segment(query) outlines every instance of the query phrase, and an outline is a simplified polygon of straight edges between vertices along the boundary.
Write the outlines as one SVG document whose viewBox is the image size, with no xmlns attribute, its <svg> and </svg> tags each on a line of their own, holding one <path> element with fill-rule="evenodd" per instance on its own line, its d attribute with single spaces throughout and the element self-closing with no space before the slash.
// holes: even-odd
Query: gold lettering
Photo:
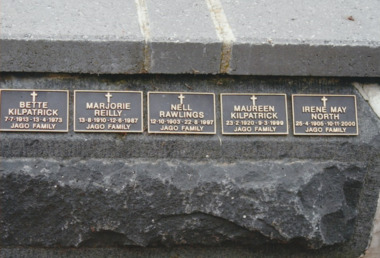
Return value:
<svg viewBox="0 0 380 258">
<path fill-rule="evenodd" d="M 231 112 L 231 119 L 266 119 L 270 120 L 274 119 L 278 119 L 278 114 L 276 113 L 267 113 L 249 112 Z"/>
<path fill-rule="evenodd" d="M 30 127 L 28 123 L 12 123 L 10 128 L 13 129 L 29 129 L 29 127 Z"/>
<path fill-rule="evenodd" d="M 9 115 L 22 116 L 58 116 L 58 109 L 33 109 L 24 108 L 20 109 L 8 109 L 8 113 Z"/>
<path fill-rule="evenodd" d="M 331 107 L 330 111 L 332 112 L 330 113 L 344 113 L 346 112 L 346 108 L 348 107 Z"/>
<path fill-rule="evenodd" d="M 160 130 L 163 131 L 178 131 L 178 126 L 169 125 L 165 125 L 161 127 Z"/>
<path fill-rule="evenodd" d="M 48 102 L 30 102 L 20 101 L 19 106 L 21 108 L 40 108 L 44 109 L 48 108 Z"/>
<path fill-rule="evenodd" d="M 326 127 L 325 130 L 326 132 L 331 133 L 345 133 L 347 128 L 345 127 Z"/>
<path fill-rule="evenodd" d="M 103 124 L 88 124 L 86 128 L 88 130 L 101 130 L 105 129 L 105 125 Z"/>
<path fill-rule="evenodd" d="M 198 118 L 204 118 L 204 112 L 190 111 L 160 111 L 159 114 L 160 118 Z"/>
<path fill-rule="evenodd" d="M 182 126 L 181 129 L 182 131 L 191 132 L 202 132 L 204 127 L 205 126 Z"/>
<path fill-rule="evenodd" d="M 129 124 L 108 124 L 108 129 L 113 130 L 129 130 L 131 125 Z"/>
<path fill-rule="evenodd" d="M 192 109 L 191 109 L 189 104 L 185 105 L 186 104 L 171 104 L 171 110 L 178 111 L 192 111 Z"/>
<path fill-rule="evenodd" d="M 303 106 L 302 108 L 302 112 L 305 113 L 327 113 L 327 111 L 326 107 L 322 106 Z"/>
<path fill-rule="evenodd" d="M 55 129 L 56 125 L 57 124 L 52 124 L 44 123 L 40 124 L 36 123 L 33 123 L 32 128 L 35 129 L 41 129 L 50 130 Z"/>
<path fill-rule="evenodd" d="M 234 132 L 252 132 L 252 127 L 235 127 Z"/>
<path fill-rule="evenodd" d="M 276 127 L 267 127 L 269 126 L 265 127 L 267 126 L 261 127 L 255 126 L 254 129 L 255 132 L 274 132 L 276 131 Z"/>
<path fill-rule="evenodd" d="M 95 110 L 99 109 L 104 110 L 117 110 L 115 109 L 122 110 L 127 110 L 131 109 L 131 104 L 129 103 L 104 103 L 90 102 L 86 102 L 86 109 L 91 109 Z"/>
<path fill-rule="evenodd" d="M 255 106 L 251 105 L 234 105 L 234 112 L 274 112 L 275 110 L 274 106 L 264 105 L 257 105 Z"/>
<path fill-rule="evenodd" d="M 310 127 L 306 128 L 305 132 L 308 133 L 322 133 L 322 127 Z"/>
<path fill-rule="evenodd" d="M 339 120 L 339 114 L 327 114 L 321 113 L 317 113 L 315 114 L 311 114 L 311 119 L 314 120 Z"/>
</svg>

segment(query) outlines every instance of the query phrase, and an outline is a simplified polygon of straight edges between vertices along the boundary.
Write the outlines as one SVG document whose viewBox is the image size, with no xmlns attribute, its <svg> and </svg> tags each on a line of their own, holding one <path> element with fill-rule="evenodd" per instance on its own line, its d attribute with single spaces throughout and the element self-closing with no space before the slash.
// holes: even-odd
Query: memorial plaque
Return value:
<svg viewBox="0 0 380 258">
<path fill-rule="evenodd" d="M 229 135 L 284 135 L 288 134 L 288 126 L 287 107 L 286 94 L 239 93 L 221 93 L 221 112 L 222 134 Z"/>
<path fill-rule="evenodd" d="M 0 90 L 1 100 L 0 111 L 1 115 L 0 126 L 0 131 L 37 132 L 68 132 L 68 106 L 69 108 L 68 97 L 69 92 L 64 90 L 31 90 L 27 89 L 19 90 L 4 89 Z"/>
<path fill-rule="evenodd" d="M 94 91 L 76 90 L 74 93 L 74 131 L 79 132 L 115 132 L 130 133 L 143 132 L 143 93 L 140 91 Z"/>
<path fill-rule="evenodd" d="M 178 92 L 148 92 L 148 133 L 175 134 L 216 134 L 215 111 L 215 93 L 200 93 Z"/>
<path fill-rule="evenodd" d="M 358 135 L 357 108 L 355 95 L 336 95 L 320 94 L 316 95 L 294 94 L 292 97 L 293 119 L 293 125 L 294 135 L 317 135 L 322 136 L 327 135 L 343 136 Z"/>
</svg>

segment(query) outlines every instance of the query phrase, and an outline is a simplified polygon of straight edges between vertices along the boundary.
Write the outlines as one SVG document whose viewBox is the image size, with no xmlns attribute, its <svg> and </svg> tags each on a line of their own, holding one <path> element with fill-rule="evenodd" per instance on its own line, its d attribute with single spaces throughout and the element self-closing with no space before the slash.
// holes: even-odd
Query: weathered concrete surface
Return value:
<svg viewBox="0 0 380 258">
<path fill-rule="evenodd" d="M 69 0 L 64 2 L 31 0 L 26 2 L 5 0 L 0 3 L 1 32 L 0 37 L 0 71 L 50 72 L 103 73 L 139 73 L 142 69 L 144 39 L 141 33 L 135 4 L 133 0 L 117 1 L 110 2 L 105 0 L 95 1 L 86 0 L 82 1 Z"/>
<path fill-rule="evenodd" d="M 146 0 L 147 13 L 149 18 L 151 50 L 151 66 L 147 72 L 156 73 L 176 74 L 179 73 L 195 73 L 198 71 L 202 73 L 218 73 L 219 69 L 220 54 L 221 44 L 218 39 L 213 25 L 209 16 L 205 1 L 190 1 L 186 0 L 170 1 L 162 1 Z"/>
<path fill-rule="evenodd" d="M 220 0 L 223 6 L 236 40 L 233 50 L 233 58 L 231 64 L 231 74 L 247 74 L 276 75 L 352 76 L 377 76 L 380 69 L 379 55 L 380 31 L 376 28 L 380 26 L 376 10 L 380 9 L 380 3 L 376 1 L 366 1 L 360 2 L 356 1 L 332 2 L 327 0 L 319 1 L 305 1 L 301 0 L 283 1 L 242 1 Z"/>
<path fill-rule="evenodd" d="M 42 133 L 1 133 L 0 149 L 1 153 L 0 189 L 2 211 L 0 220 L 2 249 L 9 258 L 16 253 L 31 253 L 30 246 L 58 248 L 77 246 L 80 257 L 86 253 L 84 247 L 141 246 L 135 252 L 148 255 L 157 247 L 162 258 L 167 252 L 161 245 L 186 252 L 186 244 L 194 252 L 201 245 L 221 250 L 213 246 L 232 244 L 238 253 L 260 257 L 262 253 L 280 256 L 284 254 L 326 255 L 342 257 L 358 257 L 367 247 L 379 192 L 380 121 L 366 101 L 352 85 L 353 80 L 363 84 L 379 83 L 374 79 L 298 78 L 281 78 L 214 76 L 110 76 L 1 74 L 0 88 L 67 89 L 71 91 L 75 89 L 88 89 L 185 91 L 230 92 L 287 93 L 289 101 L 291 93 L 356 94 L 358 99 L 359 135 L 354 137 L 295 137 L 291 134 L 287 136 L 247 136 L 237 137 L 220 135 L 220 125 L 216 135 L 204 136 L 184 135 L 113 134 L 73 133 L 71 124 L 69 133 L 46 134 Z M 35 256 L 52 255 L 52 249 L 33 251 Z M 220 123 L 220 111 L 217 107 L 218 126 Z M 108 251 L 117 256 L 121 250 Z M 108 252 L 98 252 L 100 257 Z"/>
<path fill-rule="evenodd" d="M 189 0 L 173 1 L 127 0 L 105 1 L 76 1 L 54 2 L 47 0 L 19 1 L 3 0 L 0 4 L 1 33 L 0 38 L 0 70 L 4 72 L 56 72 L 106 74 L 156 73 L 173 74 L 193 73 L 208 74 L 226 73 L 240 75 L 329 76 L 362 76 L 369 77 L 380 76 L 380 22 L 377 11 L 380 7 L 379 1 L 375 0 L 332 2 L 327 0 L 309 1 L 294 0 L 290 2 L 270 1 Z M 223 12 L 223 19 L 215 21 L 214 17 L 220 17 Z M 210 5 L 218 8 L 209 8 Z"/>
</svg>

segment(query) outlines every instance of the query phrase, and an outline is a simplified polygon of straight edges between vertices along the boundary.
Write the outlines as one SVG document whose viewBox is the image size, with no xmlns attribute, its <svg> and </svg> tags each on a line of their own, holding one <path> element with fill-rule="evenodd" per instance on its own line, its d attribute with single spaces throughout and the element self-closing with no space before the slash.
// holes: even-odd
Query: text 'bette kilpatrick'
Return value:
<svg viewBox="0 0 380 258">
<path fill-rule="evenodd" d="M 0 124 L 0 131 L 37 132 L 68 132 L 68 120 L 69 106 L 68 99 L 69 92 L 64 90 L 18 90 L 5 89 L 0 90 L 1 100 L 0 111 L 1 115 Z"/>
<path fill-rule="evenodd" d="M 143 93 L 140 91 L 90 91 L 76 90 L 74 93 L 74 131 L 79 132 L 115 132 L 130 133 L 143 132 Z"/>
<path fill-rule="evenodd" d="M 215 94 L 213 93 L 173 92 L 148 92 L 148 133 L 175 134 L 216 134 L 215 109 Z"/>
</svg>

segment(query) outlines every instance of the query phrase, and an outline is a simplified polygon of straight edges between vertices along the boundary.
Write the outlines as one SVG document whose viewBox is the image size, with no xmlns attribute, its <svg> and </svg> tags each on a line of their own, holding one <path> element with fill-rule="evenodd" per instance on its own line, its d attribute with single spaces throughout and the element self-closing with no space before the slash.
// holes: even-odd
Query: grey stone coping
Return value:
<svg viewBox="0 0 380 258">
<path fill-rule="evenodd" d="M 92 1 L 86 0 L 76 1 L 72 0 L 64 1 L 31 0 L 26 2 L 5 0 L 0 5 L 1 28 L 0 33 L 0 72 L 50 72 L 108 74 L 158 73 L 171 74 L 193 73 L 208 74 L 224 73 L 238 75 L 339 76 L 354 76 L 375 77 L 380 75 L 380 21 L 377 13 L 380 8 L 380 2 L 376 0 L 333 2 L 325 0 L 316 2 L 296 0 L 283 2 L 271 1 L 192 0 L 168 1 L 138 0 Z"/>
</svg>

